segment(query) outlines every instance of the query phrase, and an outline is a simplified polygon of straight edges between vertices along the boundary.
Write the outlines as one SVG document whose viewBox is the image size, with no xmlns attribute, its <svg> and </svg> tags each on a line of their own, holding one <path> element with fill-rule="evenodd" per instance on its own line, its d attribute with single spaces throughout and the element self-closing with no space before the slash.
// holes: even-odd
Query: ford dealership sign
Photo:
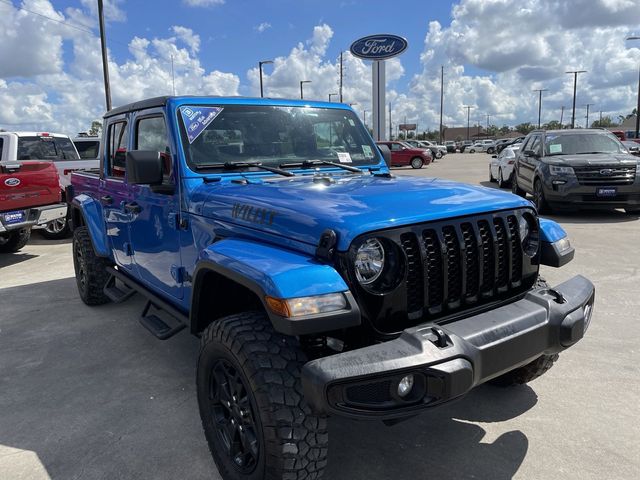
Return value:
<svg viewBox="0 0 640 480">
<path fill-rule="evenodd" d="M 361 38 L 352 43 L 350 50 L 353 55 L 362 59 L 377 60 L 384 60 L 398 55 L 405 51 L 408 46 L 407 41 L 403 38 L 395 35 L 387 34 L 379 34 Z"/>
</svg>

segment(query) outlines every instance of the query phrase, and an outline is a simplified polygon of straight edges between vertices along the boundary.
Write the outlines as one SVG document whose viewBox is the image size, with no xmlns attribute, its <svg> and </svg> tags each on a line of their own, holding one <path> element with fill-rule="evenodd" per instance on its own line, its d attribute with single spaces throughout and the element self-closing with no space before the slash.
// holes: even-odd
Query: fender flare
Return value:
<svg viewBox="0 0 640 480">
<path fill-rule="evenodd" d="M 102 207 L 99 203 L 91 197 L 85 194 L 74 196 L 70 203 L 71 209 L 76 210 L 80 213 L 89 232 L 90 238 L 96 255 L 103 257 L 108 257 L 110 253 L 108 246 L 103 214 Z M 77 225 L 72 226 L 75 229 Z"/>
<path fill-rule="evenodd" d="M 193 286 L 190 313 L 190 327 L 192 332 L 196 333 L 198 323 L 200 298 L 204 293 L 202 287 L 202 279 L 207 272 L 214 272 L 249 289 L 259 298 L 275 329 L 285 335 L 298 335 L 318 333 L 360 325 L 361 321 L 359 308 L 347 285 L 340 275 L 333 267 L 319 262 L 311 256 L 274 246 L 243 239 L 223 239 L 211 245 L 201 252 L 193 276 Z M 332 293 L 342 293 L 347 301 L 347 308 L 329 313 L 309 315 L 293 318 L 283 317 L 274 313 L 266 305 L 265 296 L 284 299 L 323 295 Z"/>
</svg>

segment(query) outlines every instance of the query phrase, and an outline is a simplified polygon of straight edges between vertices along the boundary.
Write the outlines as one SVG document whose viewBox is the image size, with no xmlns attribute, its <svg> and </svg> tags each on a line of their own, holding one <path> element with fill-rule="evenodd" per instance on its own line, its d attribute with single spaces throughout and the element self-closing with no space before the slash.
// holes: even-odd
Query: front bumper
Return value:
<svg viewBox="0 0 640 480">
<path fill-rule="evenodd" d="M 634 183 L 621 185 L 613 184 L 609 185 L 604 182 L 600 185 L 581 185 L 574 176 L 549 176 L 545 181 L 544 186 L 546 202 L 557 208 L 568 207 L 577 208 L 581 207 L 609 209 L 613 208 L 640 207 L 640 179 L 636 179 Z M 598 191 L 602 188 L 615 188 L 615 196 L 599 196 Z"/>
<path fill-rule="evenodd" d="M 441 404 L 467 393 L 471 388 L 532 361 L 543 354 L 554 354 L 566 349 L 582 338 L 589 324 L 595 295 L 593 283 L 581 276 L 577 276 L 553 288 L 530 291 L 519 301 L 445 325 L 425 324 L 405 330 L 397 339 L 360 349 L 310 361 L 303 367 L 302 382 L 306 399 L 317 413 L 333 414 L 357 418 L 373 418 L 388 419 L 406 416 L 422 409 Z M 412 373 L 415 379 L 413 391 L 403 399 L 396 394 L 398 380 Z"/>
<path fill-rule="evenodd" d="M 44 225 L 48 223 L 65 217 L 67 213 L 67 204 L 57 204 L 20 210 L 15 212 L 22 212 L 23 221 L 15 223 L 10 223 L 5 220 L 4 213 L 10 213 L 8 212 L 0 213 L 0 233 L 10 231 L 37 226 Z"/>
</svg>

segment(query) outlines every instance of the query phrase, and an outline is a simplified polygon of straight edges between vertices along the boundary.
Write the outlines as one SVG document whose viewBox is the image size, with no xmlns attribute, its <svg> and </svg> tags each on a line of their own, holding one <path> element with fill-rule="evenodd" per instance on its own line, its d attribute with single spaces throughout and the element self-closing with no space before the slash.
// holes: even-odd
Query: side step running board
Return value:
<svg viewBox="0 0 640 480">
<path fill-rule="evenodd" d="M 112 276 L 114 286 L 117 278 L 127 289 L 126 295 L 130 296 L 134 293 L 138 293 L 146 297 L 148 301 L 140 318 L 140 323 L 157 338 L 163 340 L 167 339 L 184 329 L 189 324 L 189 319 L 187 315 L 120 271 L 112 267 L 107 267 L 107 271 Z M 105 288 L 105 293 L 109 296 L 106 290 L 107 287 L 111 285 L 112 281 L 110 279 Z M 159 316 L 162 312 L 162 317 L 170 317 L 169 323 Z M 176 324 L 174 327 L 169 325 L 170 322 Z M 152 308 L 158 312 L 150 313 Z"/>
<path fill-rule="evenodd" d="M 185 323 L 179 323 L 173 327 L 169 325 L 161 318 L 155 314 L 149 312 L 153 306 L 156 310 L 161 310 L 149 300 L 147 303 L 139 320 L 144 327 L 157 338 L 161 340 L 165 340 L 173 336 L 178 333 L 186 327 Z"/>
<path fill-rule="evenodd" d="M 103 289 L 103 292 L 112 302 L 117 304 L 122 303 L 127 300 L 136 293 L 136 290 L 130 288 L 126 285 L 124 285 L 124 290 L 120 288 L 116 285 L 116 277 L 112 274 Z"/>
</svg>

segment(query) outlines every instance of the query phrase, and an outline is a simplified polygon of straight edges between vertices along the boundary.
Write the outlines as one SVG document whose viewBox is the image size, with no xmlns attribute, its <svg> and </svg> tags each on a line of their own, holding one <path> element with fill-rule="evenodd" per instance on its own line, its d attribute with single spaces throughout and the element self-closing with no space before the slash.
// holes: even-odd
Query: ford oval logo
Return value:
<svg viewBox="0 0 640 480">
<path fill-rule="evenodd" d="M 379 34 L 361 38 L 352 43 L 349 51 L 355 56 L 363 59 L 378 60 L 387 59 L 398 55 L 405 51 L 408 46 L 408 42 L 403 38 L 395 35 L 387 34 Z"/>
<path fill-rule="evenodd" d="M 20 179 L 13 177 L 11 178 L 7 178 L 4 182 L 6 186 L 10 187 L 14 187 L 20 185 L 21 182 Z"/>
</svg>

